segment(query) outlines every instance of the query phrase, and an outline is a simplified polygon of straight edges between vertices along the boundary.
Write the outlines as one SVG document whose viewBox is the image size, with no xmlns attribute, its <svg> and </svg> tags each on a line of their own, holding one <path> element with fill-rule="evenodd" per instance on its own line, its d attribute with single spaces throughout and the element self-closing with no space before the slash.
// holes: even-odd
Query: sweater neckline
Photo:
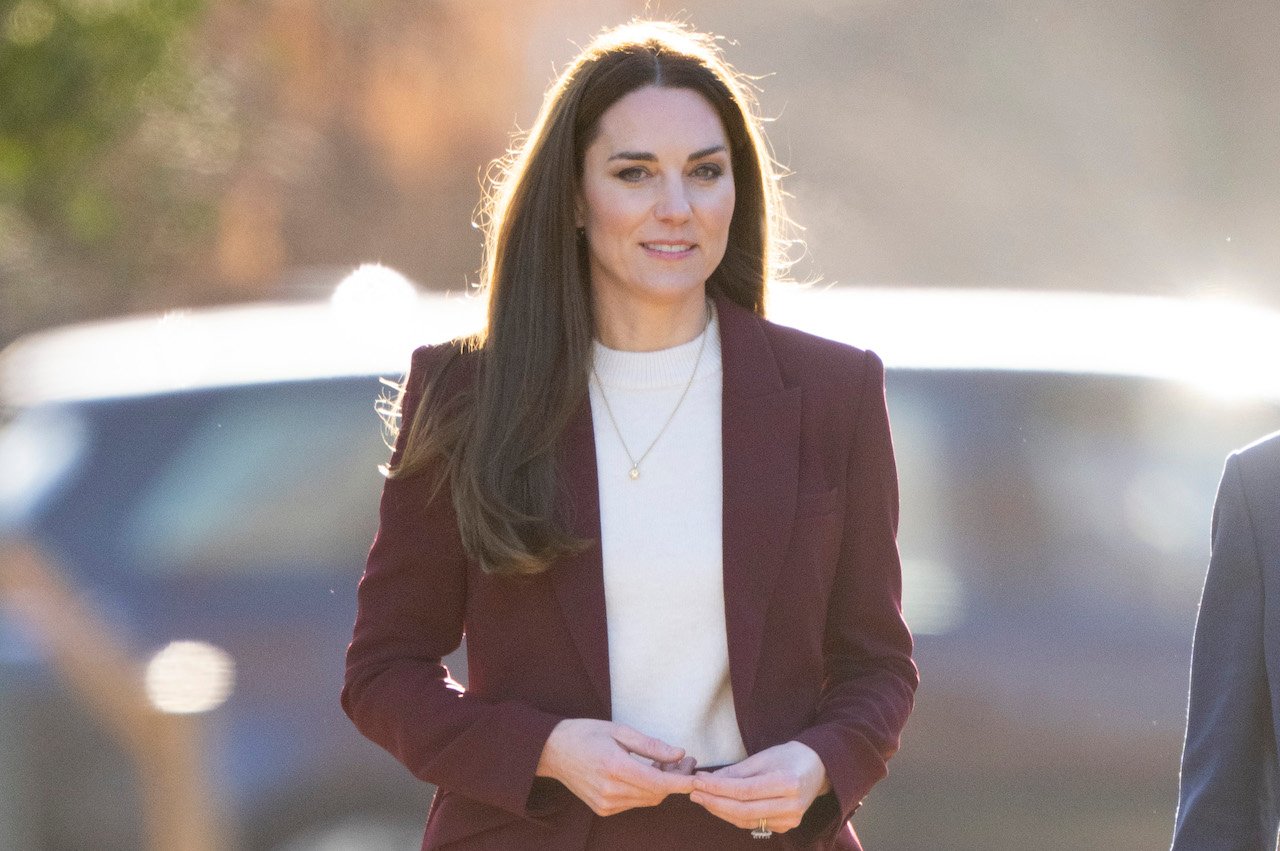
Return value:
<svg viewBox="0 0 1280 851">
<path fill-rule="evenodd" d="M 687 342 L 670 348 L 645 352 L 626 351 L 608 348 L 597 339 L 593 344 L 594 368 L 600 382 L 606 387 L 621 389 L 659 389 L 683 386 L 690 381 L 690 373 L 698 356 L 703 334 L 708 335 L 694 381 L 719 372 L 721 368 L 721 356 L 718 318 L 713 304 L 710 318 L 702 334 Z"/>
</svg>

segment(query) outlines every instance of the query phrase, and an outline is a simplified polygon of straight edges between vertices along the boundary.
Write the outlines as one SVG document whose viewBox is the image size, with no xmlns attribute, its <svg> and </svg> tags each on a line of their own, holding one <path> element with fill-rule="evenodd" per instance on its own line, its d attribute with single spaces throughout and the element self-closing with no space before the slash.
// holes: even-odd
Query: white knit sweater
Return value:
<svg viewBox="0 0 1280 851">
<path fill-rule="evenodd" d="M 694 382 L 663 435 L 640 465 L 640 478 L 630 479 L 631 461 L 608 415 L 595 379 L 590 388 L 600 494 L 602 543 L 613 719 L 684 749 L 704 766 L 730 764 L 746 757 L 735 714 L 729 677 L 722 567 L 722 476 L 721 409 L 722 379 L 718 326 L 713 316 Z M 653 352 L 626 352 L 595 345 L 595 369 L 628 448 L 638 458 L 663 428 L 690 378 L 702 337 L 674 348 Z"/>
</svg>

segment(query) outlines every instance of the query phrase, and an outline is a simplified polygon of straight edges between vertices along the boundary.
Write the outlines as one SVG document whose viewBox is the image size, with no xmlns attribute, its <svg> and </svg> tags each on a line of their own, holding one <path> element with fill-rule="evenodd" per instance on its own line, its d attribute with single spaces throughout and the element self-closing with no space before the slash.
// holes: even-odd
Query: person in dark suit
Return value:
<svg viewBox="0 0 1280 851">
<path fill-rule="evenodd" d="M 423 848 L 556 849 L 758 848 L 859 849 L 848 819 L 896 752 L 918 680 L 900 604 L 896 473 L 884 396 L 884 367 L 874 354 L 772 324 L 763 318 L 765 289 L 780 261 L 778 188 L 748 91 L 708 37 L 673 23 L 640 22 L 606 32 L 581 53 L 548 92 L 540 117 L 492 191 L 486 248 L 487 328 L 475 338 L 417 350 L 398 402 L 399 429 L 380 506 L 380 524 L 360 586 L 342 700 L 356 726 L 438 790 L 428 815 Z M 466 634 L 468 684 L 454 683 L 441 661 Z"/>
<path fill-rule="evenodd" d="M 1188 718 L 1172 851 L 1239 851 L 1276 848 L 1280 816 L 1280 763 L 1277 759 L 1277 737 L 1280 732 L 1280 435 L 1280 431 L 1231 455 L 1227 460 L 1213 513 L 1212 551 L 1194 637 Z"/>
</svg>

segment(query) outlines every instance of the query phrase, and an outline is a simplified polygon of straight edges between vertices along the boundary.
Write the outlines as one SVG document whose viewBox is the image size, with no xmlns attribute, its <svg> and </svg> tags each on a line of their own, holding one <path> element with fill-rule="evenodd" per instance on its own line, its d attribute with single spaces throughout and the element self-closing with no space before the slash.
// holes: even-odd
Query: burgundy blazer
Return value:
<svg viewBox="0 0 1280 851">
<path fill-rule="evenodd" d="M 722 298 L 717 300 L 723 363 L 723 529 L 724 587 L 731 684 L 741 737 L 750 754 L 793 739 L 811 746 L 825 764 L 833 791 L 817 798 L 800 827 L 763 843 L 677 795 L 654 807 L 599 818 L 557 781 L 533 776 L 546 738 L 561 719 L 572 717 L 609 718 L 611 705 L 595 447 L 588 402 L 568 427 L 561 446 L 566 513 L 577 536 L 596 543 L 537 577 L 505 578 L 483 573 L 464 553 L 447 487 L 431 501 L 423 478 L 387 481 L 380 504 L 380 524 L 358 592 L 358 610 L 341 703 L 358 728 L 421 778 L 437 785 L 422 848 L 494 849 L 861 848 L 847 820 L 885 770 L 910 711 L 917 682 L 910 635 L 901 615 L 897 483 L 883 390 L 883 365 L 874 354 L 776 325 Z M 414 353 L 404 411 L 414 412 L 425 378 L 447 358 L 446 347 L 425 347 Z M 440 659 L 458 647 L 465 631 L 469 672 L 466 690 L 451 680 Z"/>
</svg>

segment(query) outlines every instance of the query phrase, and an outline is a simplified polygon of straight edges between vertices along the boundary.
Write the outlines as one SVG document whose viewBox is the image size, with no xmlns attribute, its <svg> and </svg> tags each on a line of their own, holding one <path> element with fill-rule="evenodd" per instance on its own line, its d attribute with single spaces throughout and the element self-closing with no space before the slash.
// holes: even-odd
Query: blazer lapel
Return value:
<svg viewBox="0 0 1280 851">
<path fill-rule="evenodd" d="M 569 424 L 564 435 L 561 474 L 566 490 L 566 520 L 571 533 L 588 544 L 583 550 L 565 559 L 551 569 L 551 578 L 564 620 L 577 648 L 600 703 L 604 718 L 608 718 L 611 711 L 605 592 L 600 541 L 601 533 L 599 496 L 594 435 L 589 401 L 585 401 Z"/>
<path fill-rule="evenodd" d="M 726 620 L 732 690 L 744 739 L 751 749 L 751 732 L 744 725 L 761 652 L 766 611 L 789 545 L 796 506 L 799 478 L 800 388 L 786 388 L 758 316 L 723 298 L 716 300 L 721 331 L 723 380 L 722 425 L 723 471 L 723 568 Z"/>
</svg>

